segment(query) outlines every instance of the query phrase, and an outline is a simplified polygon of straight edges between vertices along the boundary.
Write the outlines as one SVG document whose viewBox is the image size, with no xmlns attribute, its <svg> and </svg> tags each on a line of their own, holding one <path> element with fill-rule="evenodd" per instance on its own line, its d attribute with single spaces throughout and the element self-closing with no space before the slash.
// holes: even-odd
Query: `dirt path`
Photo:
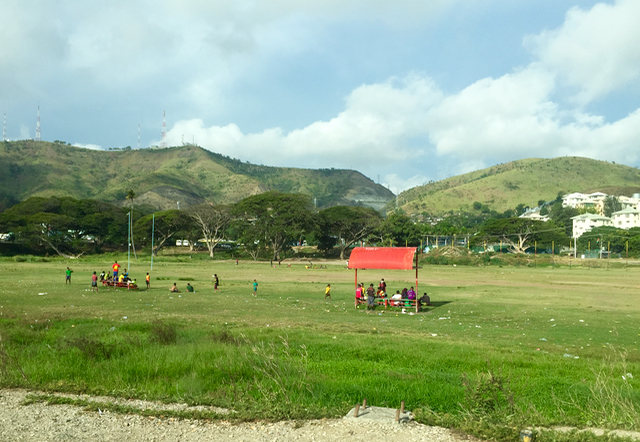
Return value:
<svg viewBox="0 0 640 442">
<path fill-rule="evenodd" d="M 461 442 L 475 439 L 457 435 L 446 429 L 413 423 L 403 425 L 392 423 L 384 424 L 344 419 L 319 420 L 300 423 L 291 422 L 230 424 L 224 421 L 210 422 L 145 417 L 138 415 L 124 415 L 115 413 L 86 411 L 79 407 L 68 405 L 48 405 L 41 403 L 21 405 L 29 392 L 22 390 L 0 390 L 0 441 L 90 441 L 94 442 L 105 441 L 123 442 L 128 441 L 168 441 L 193 442 L 216 441 L 321 441 L 343 440 L 369 442 L 381 441 L 392 442 L 398 441 Z M 138 408 L 164 408 L 161 404 L 139 401 L 134 401 Z M 90 400 L 84 395 L 83 400 Z M 101 403 L 106 398 L 100 398 Z"/>
</svg>

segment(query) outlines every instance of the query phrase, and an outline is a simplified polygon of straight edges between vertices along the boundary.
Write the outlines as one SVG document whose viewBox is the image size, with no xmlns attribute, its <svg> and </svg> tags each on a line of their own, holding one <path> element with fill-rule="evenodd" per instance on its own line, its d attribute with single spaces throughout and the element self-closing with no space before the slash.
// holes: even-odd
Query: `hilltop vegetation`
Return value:
<svg viewBox="0 0 640 442">
<path fill-rule="evenodd" d="M 0 210 L 32 196 L 50 197 L 50 196 L 97 199 L 115 203 L 124 203 L 128 190 L 133 190 L 136 195 L 135 204 L 148 204 L 157 209 L 176 208 L 177 200 L 184 206 L 208 202 L 219 204 L 235 203 L 248 196 L 271 190 L 290 193 L 301 193 L 316 198 L 319 209 L 339 204 L 362 205 L 380 209 L 394 197 L 392 193 L 356 171 L 327 169 L 317 170 L 260 166 L 246 163 L 190 145 L 160 149 L 98 151 L 75 147 L 59 142 L 16 141 L 0 143 Z"/>
<path fill-rule="evenodd" d="M 623 194 L 630 195 L 640 191 L 640 170 L 627 166 L 579 157 L 563 157 L 551 159 L 534 158 L 515 161 L 416 187 L 404 192 L 399 195 L 400 208 L 410 214 L 419 214 L 440 215 L 451 212 L 473 212 L 473 202 L 478 202 L 500 212 L 514 208 L 520 204 L 535 207 L 539 200 L 551 201 L 555 199 L 559 193 L 582 192 L 589 193 L 597 191 L 612 194 Z M 386 208 L 391 209 L 391 202 Z"/>
</svg>

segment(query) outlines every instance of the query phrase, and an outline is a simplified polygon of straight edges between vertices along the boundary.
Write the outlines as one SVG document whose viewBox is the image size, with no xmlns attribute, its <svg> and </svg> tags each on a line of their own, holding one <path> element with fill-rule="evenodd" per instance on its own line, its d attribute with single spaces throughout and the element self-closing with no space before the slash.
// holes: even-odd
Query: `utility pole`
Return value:
<svg viewBox="0 0 640 442">
<path fill-rule="evenodd" d="M 41 141 L 41 134 L 40 117 L 40 113 L 39 106 L 38 104 L 37 120 L 35 137 L 35 141 Z"/>
</svg>

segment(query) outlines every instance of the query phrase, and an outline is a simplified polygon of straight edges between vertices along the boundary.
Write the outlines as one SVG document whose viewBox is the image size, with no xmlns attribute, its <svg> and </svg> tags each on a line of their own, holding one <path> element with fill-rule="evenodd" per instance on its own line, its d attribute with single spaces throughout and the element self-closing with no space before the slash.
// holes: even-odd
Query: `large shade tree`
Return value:
<svg viewBox="0 0 640 442">
<path fill-rule="evenodd" d="M 184 229 L 191 221 L 188 215 L 181 211 L 175 209 L 160 212 L 142 217 L 135 222 L 134 229 L 137 237 L 150 244 L 153 236 L 153 247 L 152 252 L 154 256 L 174 237 L 174 235 Z"/>
<path fill-rule="evenodd" d="M 214 256 L 214 249 L 224 238 L 226 230 L 231 220 L 230 208 L 227 206 L 216 206 L 208 204 L 189 207 L 189 214 L 200 232 L 204 240 L 210 256 L 212 259 Z"/>
<path fill-rule="evenodd" d="M 381 214 L 370 208 L 346 206 L 335 206 L 322 210 L 318 215 L 321 238 L 333 238 L 340 249 L 340 259 L 345 259 L 345 252 L 357 242 L 365 239 L 375 231 L 380 225 L 382 221 Z"/>
<path fill-rule="evenodd" d="M 48 198 L 32 197 L 12 207 L 0 215 L 0 230 L 12 233 L 15 241 L 33 252 L 42 252 L 51 250 L 63 256 L 73 256 L 93 246 L 99 247 L 106 244 L 120 246 L 126 239 L 126 214 L 123 209 L 101 201 L 53 197 Z"/>
<path fill-rule="evenodd" d="M 248 197 L 236 204 L 232 211 L 234 215 L 244 220 L 244 230 L 251 230 L 251 237 L 256 241 L 263 241 L 270 246 L 273 260 L 280 259 L 281 253 L 313 228 L 312 205 L 311 200 L 307 195 L 284 193 L 272 191 Z"/>
<path fill-rule="evenodd" d="M 501 242 L 507 246 L 512 253 L 523 253 L 537 242 L 540 247 L 549 247 L 553 244 L 558 247 L 562 244 L 569 244 L 569 239 L 564 233 L 563 228 L 558 226 L 552 221 L 545 222 L 523 218 L 506 218 L 502 219 L 492 219 L 483 224 L 479 232 L 472 240 L 472 245 L 484 243 L 496 243 Z"/>
</svg>

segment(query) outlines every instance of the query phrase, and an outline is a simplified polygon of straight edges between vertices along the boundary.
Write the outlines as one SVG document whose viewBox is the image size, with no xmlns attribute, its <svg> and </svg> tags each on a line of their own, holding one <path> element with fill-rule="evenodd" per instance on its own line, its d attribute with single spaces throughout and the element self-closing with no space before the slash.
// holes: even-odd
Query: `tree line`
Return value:
<svg viewBox="0 0 640 442">
<path fill-rule="evenodd" d="M 513 216 L 523 208 L 501 214 L 493 213 L 484 206 L 474 207 L 475 213 L 449 214 L 435 223 L 417 223 L 399 210 L 385 217 L 369 207 L 336 206 L 316 211 L 309 196 L 299 194 L 268 192 L 248 197 L 233 205 L 202 204 L 179 210 L 154 211 L 151 207 L 133 204 L 135 194 L 129 190 L 127 207 L 95 200 L 64 197 L 32 197 L 5 210 L 0 216 L 0 233 L 5 233 L 4 245 L 11 245 L 21 253 L 43 254 L 54 253 L 64 256 L 76 256 L 83 253 L 97 253 L 126 249 L 128 245 L 151 248 L 154 255 L 177 239 L 187 239 L 192 248 L 196 244 L 206 249 L 212 259 L 223 244 L 253 259 L 283 259 L 294 245 L 306 244 L 316 246 L 320 252 L 346 260 L 351 247 L 362 242 L 371 245 L 416 247 L 424 245 L 426 236 L 459 236 L 470 247 L 501 243 L 514 252 L 524 253 L 535 244 L 541 249 L 570 244 L 572 223 L 570 218 L 580 213 L 577 209 L 563 208 L 558 200 L 546 208 L 552 220 L 543 223 Z M 602 240 L 614 245 L 612 251 L 640 249 L 640 232 L 609 228 L 604 232 L 594 231 L 597 236 L 592 249 Z"/>
</svg>

